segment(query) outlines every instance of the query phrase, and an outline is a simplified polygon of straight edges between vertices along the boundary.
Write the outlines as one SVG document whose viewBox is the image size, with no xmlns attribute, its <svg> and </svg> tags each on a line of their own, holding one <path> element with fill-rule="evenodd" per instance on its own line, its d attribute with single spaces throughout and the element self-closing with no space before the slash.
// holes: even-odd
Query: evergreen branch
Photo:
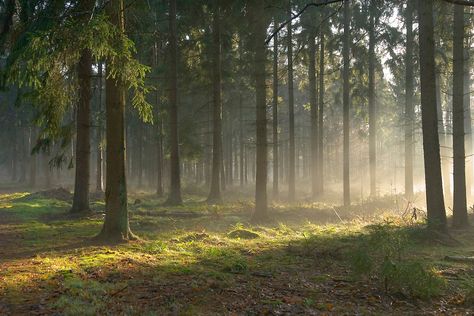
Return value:
<svg viewBox="0 0 474 316">
<path fill-rule="evenodd" d="M 469 6 L 474 6 L 474 2 L 469 0 L 445 0 L 443 1 L 458 5 Z"/>
<path fill-rule="evenodd" d="M 302 9 L 295 15 L 281 24 L 280 25 L 265 41 L 265 45 L 268 45 L 272 38 L 282 30 L 286 25 L 290 23 L 295 19 L 302 15 L 308 8 L 313 6 L 316 7 L 327 5 L 334 3 L 346 1 L 349 1 L 347 0 L 325 0 L 324 2 L 316 3 L 310 3 L 306 4 L 304 8 Z M 455 1 L 457 0 L 452 0 Z"/>
</svg>

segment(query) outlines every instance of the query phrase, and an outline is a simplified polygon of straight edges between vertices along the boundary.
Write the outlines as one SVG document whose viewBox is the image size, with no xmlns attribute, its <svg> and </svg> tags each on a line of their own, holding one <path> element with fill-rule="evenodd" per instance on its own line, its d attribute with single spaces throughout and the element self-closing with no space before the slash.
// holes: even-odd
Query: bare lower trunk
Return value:
<svg viewBox="0 0 474 316">
<path fill-rule="evenodd" d="M 453 227 L 460 227 L 468 226 L 467 202 L 466 193 L 465 143 L 464 115 L 465 110 L 464 105 L 464 46 L 464 7 L 459 5 L 454 5 L 453 52 L 453 142 L 454 164 L 454 189 L 453 212 Z"/>
<path fill-rule="evenodd" d="M 212 69 L 213 77 L 213 130 L 212 171 L 210 191 L 208 198 L 208 203 L 221 203 L 221 179 L 224 186 L 226 182 L 220 178 L 224 177 L 222 157 L 223 150 L 222 145 L 222 116 L 221 83 L 221 54 L 219 4 L 218 0 L 214 0 L 214 11 L 212 37 L 213 41 L 212 47 L 213 53 L 213 65 Z"/>
<path fill-rule="evenodd" d="M 324 88 L 325 90 L 324 81 L 324 76 L 325 60 L 324 56 L 325 52 L 325 41 L 324 34 L 321 30 L 320 37 L 320 45 L 319 68 L 319 97 L 318 130 L 319 128 L 318 137 L 318 176 L 318 185 L 321 195 L 324 191 L 324 164 L 323 157 L 324 159 L 323 150 L 323 144 L 324 122 L 323 116 L 324 114 Z"/>
<path fill-rule="evenodd" d="M 104 150 L 103 133 L 102 118 L 100 117 L 98 118 L 97 135 L 97 146 L 96 169 L 96 192 L 103 192 L 103 172 Z M 98 112 L 102 114 L 102 94 L 103 70 L 103 66 L 102 62 L 99 62 L 98 69 Z"/>
<path fill-rule="evenodd" d="M 420 38 L 420 71 L 421 93 L 422 124 L 425 174 L 426 196 L 428 219 L 428 224 L 432 229 L 443 230 L 446 228 L 446 214 L 444 205 L 443 188 L 442 182 L 440 152 L 438 128 L 438 118 L 436 106 L 436 99 L 434 41 L 433 4 L 431 1 L 418 1 L 419 10 Z"/>
<path fill-rule="evenodd" d="M 296 156 L 295 141 L 295 128 L 294 105 L 294 88 L 293 86 L 294 82 L 293 75 L 293 58 L 292 27 L 292 23 L 290 22 L 287 27 L 287 47 L 288 69 L 288 93 L 289 115 L 289 156 L 288 185 L 289 189 L 288 196 L 289 201 L 291 202 L 295 201 L 296 196 L 295 179 L 296 165 L 295 160 Z M 291 5 L 291 0 L 289 0 L 288 7 L 288 18 L 291 19 L 292 18 Z"/>
<path fill-rule="evenodd" d="M 75 181 L 73 202 L 71 212 L 75 213 L 82 212 L 86 212 L 90 210 L 89 203 L 90 160 L 90 137 L 91 115 L 91 109 L 90 104 L 92 96 L 91 89 L 91 80 L 92 56 L 90 50 L 83 50 L 78 66 L 79 92 L 79 100 L 77 108 L 76 149 Z"/>
<path fill-rule="evenodd" d="M 277 199 L 279 195 L 279 161 L 278 157 L 279 153 L 278 141 L 278 55 L 278 36 L 276 33 L 273 39 L 274 43 L 273 52 L 273 88 L 272 111 L 272 125 L 273 147 L 273 190 L 272 194 L 274 199 Z M 274 27 L 276 30 L 277 26 L 276 20 L 274 20 Z"/>
<path fill-rule="evenodd" d="M 252 22 L 252 36 L 254 52 L 254 70 L 256 93 L 256 176 L 255 206 L 255 210 L 252 217 L 252 221 L 259 222 L 264 221 L 268 218 L 267 211 L 267 128 L 266 105 L 266 90 L 265 79 L 266 75 L 265 70 L 266 48 L 264 43 L 266 34 L 266 25 L 264 15 L 264 5 L 263 1 L 256 1 L 254 9 Z"/>
<path fill-rule="evenodd" d="M 170 116 L 169 120 L 170 124 L 170 192 L 167 200 L 167 204 L 174 205 L 182 204 L 181 191 L 180 166 L 179 151 L 178 120 L 177 87 L 177 40 L 176 17 L 176 0 L 170 0 L 170 17 L 169 22 L 170 26 L 169 43 L 169 55 L 170 59 L 169 66 L 169 82 L 170 86 L 169 90 Z"/>
<path fill-rule="evenodd" d="M 343 184 L 344 206 L 350 206 L 351 201 L 350 196 L 350 175 L 349 162 L 350 164 L 349 155 L 349 134 L 350 130 L 349 121 L 349 97 L 350 91 L 349 75 L 350 59 L 349 55 L 350 51 L 350 24 L 349 1 L 345 0 L 344 3 L 344 31 L 343 54 L 343 126 Z"/>
<path fill-rule="evenodd" d="M 318 106 L 317 101 L 316 78 L 316 49 L 315 38 L 313 32 L 310 32 L 309 41 L 309 66 L 308 70 L 309 78 L 310 111 L 311 115 L 311 166 L 310 164 L 311 173 L 312 195 L 314 199 L 319 193 L 319 189 L 318 185 L 319 181 L 318 166 L 318 155 L 319 157 L 318 148 L 318 131 Z"/>
<path fill-rule="evenodd" d="M 413 198 L 414 193 L 413 176 L 413 157 L 414 153 L 413 146 L 414 141 L 413 137 L 414 125 L 414 109 L 413 102 L 414 86 L 413 63 L 413 48 L 414 44 L 413 21 L 414 4 L 412 0 L 407 2 L 406 17 L 406 34 L 407 32 L 405 63 L 406 67 L 405 88 L 405 141 L 405 196 L 410 202 Z"/>
<path fill-rule="evenodd" d="M 370 3 L 369 49 L 369 66 L 368 99 L 369 107 L 369 158 L 370 180 L 370 195 L 374 198 L 377 194 L 376 189 L 376 121 L 375 98 L 375 63 L 376 59 L 375 52 L 375 40 L 376 42 L 375 33 L 375 0 L 371 0 Z"/>
</svg>

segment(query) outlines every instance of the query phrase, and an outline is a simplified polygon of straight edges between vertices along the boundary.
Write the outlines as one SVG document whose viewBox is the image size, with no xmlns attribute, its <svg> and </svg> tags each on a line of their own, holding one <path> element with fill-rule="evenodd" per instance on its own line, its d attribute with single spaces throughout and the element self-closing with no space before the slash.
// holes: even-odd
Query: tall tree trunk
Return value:
<svg viewBox="0 0 474 316">
<path fill-rule="evenodd" d="M 310 167 L 311 173 L 312 195 L 314 199 L 319 193 L 319 189 L 318 185 L 319 181 L 318 166 L 318 143 L 319 139 L 318 132 L 318 106 L 317 102 L 316 79 L 316 50 L 315 37 L 313 32 L 311 29 L 309 36 L 309 66 L 308 70 L 309 80 L 310 109 L 311 117 L 311 163 Z"/>
<path fill-rule="evenodd" d="M 460 227 L 468 226 L 466 187 L 465 161 L 464 114 L 464 75 L 465 71 L 464 66 L 464 7 L 460 5 L 454 5 L 453 47 L 453 141 L 454 163 L 454 189 L 453 212 L 453 227 Z"/>
<path fill-rule="evenodd" d="M 288 178 L 289 194 L 288 198 L 290 202 L 294 202 L 296 197 L 295 178 L 295 160 L 296 156 L 295 145 L 295 129 L 294 106 L 294 92 L 293 65 L 293 59 L 292 36 L 292 23 L 290 22 L 287 26 L 287 47 L 288 69 L 288 93 L 289 115 L 289 171 Z M 292 16 L 292 9 L 291 0 L 288 0 L 288 18 L 291 22 Z"/>
<path fill-rule="evenodd" d="M 436 101 L 438 121 L 438 130 L 440 141 L 440 150 L 441 160 L 442 176 L 444 192 L 444 201 L 452 201 L 451 190 L 451 181 L 450 154 L 448 128 L 449 123 L 451 120 L 451 116 L 449 111 L 447 111 L 446 119 L 443 119 L 443 110 L 441 94 L 441 74 L 438 68 L 435 75 L 436 97 Z"/>
<path fill-rule="evenodd" d="M 324 92 L 325 88 L 324 84 L 325 60 L 324 56 L 325 52 L 325 40 L 324 33 L 322 30 L 320 33 L 320 44 L 319 67 L 319 107 L 318 120 L 319 118 L 318 126 L 319 130 L 318 135 L 319 138 L 318 143 L 318 179 L 319 183 L 318 184 L 319 190 L 321 194 L 324 192 L 324 176 L 323 145 L 324 122 L 323 118 L 324 112 Z"/>
<path fill-rule="evenodd" d="M 369 152 L 370 194 L 373 198 L 377 195 L 376 188 L 376 121 L 377 123 L 375 104 L 375 64 L 376 60 L 375 51 L 375 44 L 376 40 L 375 29 L 376 26 L 375 21 L 376 0 L 370 0 L 370 12 L 369 35 L 369 77 L 368 88 L 369 122 Z"/>
<path fill-rule="evenodd" d="M 91 52 L 87 49 L 82 51 L 78 66 L 79 94 L 79 100 L 77 108 L 76 148 L 75 183 L 73 201 L 71 212 L 75 213 L 82 212 L 86 212 L 90 211 L 89 202 L 90 160 L 90 137 L 91 115 L 91 100 L 92 96 L 91 89 L 91 80 L 92 58 Z"/>
<path fill-rule="evenodd" d="M 99 61 L 98 68 L 98 114 L 99 112 L 98 120 L 98 124 L 96 132 L 97 134 L 97 146 L 96 169 L 96 192 L 103 192 L 103 170 L 104 150 L 102 118 L 102 104 L 103 70 L 103 63 Z"/>
<path fill-rule="evenodd" d="M 420 32 L 420 69 L 422 125 L 425 173 L 426 195 L 428 222 L 429 227 L 433 229 L 442 230 L 446 229 L 446 214 L 444 204 L 443 188 L 441 170 L 440 150 L 438 128 L 438 119 L 436 105 L 436 97 L 434 45 L 434 34 L 433 5 L 433 1 L 418 1 Z"/>
<path fill-rule="evenodd" d="M 464 118 L 465 125 L 465 141 L 466 157 L 470 157 L 467 159 L 466 172 L 466 188 L 467 200 L 468 204 L 472 202 L 472 193 L 473 171 L 473 163 L 472 150 L 473 146 L 472 131 L 472 124 L 471 105 L 470 101 L 471 95 L 470 91 L 471 85 L 471 71 L 470 66 L 471 64 L 469 51 L 467 47 L 469 47 L 469 40 L 466 40 L 466 43 L 464 51 L 465 60 L 464 71 L 464 107 L 465 119 Z M 469 20 L 465 21 L 468 22 Z"/>
<path fill-rule="evenodd" d="M 414 37 L 413 28 L 413 21 L 414 1 L 408 1 L 406 11 L 406 32 L 407 36 L 406 45 L 405 64 L 406 68 L 405 83 L 405 141 L 405 196 L 410 202 L 413 198 L 414 193 L 413 176 L 413 161 L 414 151 L 413 147 L 414 141 L 413 135 L 414 127 L 414 107 L 413 103 L 414 85 L 413 56 Z"/>
<path fill-rule="evenodd" d="M 273 153 L 273 189 L 272 194 L 274 199 L 278 199 L 279 195 L 279 163 L 278 128 L 278 66 L 278 56 L 279 58 L 278 49 L 278 36 L 276 32 L 273 41 L 273 82 L 272 115 L 272 119 Z M 277 30 L 277 22 L 274 18 L 274 29 Z"/>
<path fill-rule="evenodd" d="M 166 204 L 173 205 L 182 204 L 181 191 L 180 167 L 179 154 L 178 121 L 177 87 L 177 38 L 176 15 L 176 0 L 170 0 L 169 3 L 170 13 L 169 26 L 170 30 L 169 39 L 169 82 L 170 86 L 169 89 L 170 116 L 169 120 L 170 124 L 170 190 L 168 199 Z"/>
<path fill-rule="evenodd" d="M 10 159 L 11 163 L 11 181 L 13 182 L 17 180 L 17 175 L 18 147 L 17 126 L 12 126 L 12 131 L 10 136 L 11 138 L 11 155 Z"/>
<path fill-rule="evenodd" d="M 158 139 L 157 140 L 157 167 L 156 165 L 157 172 L 156 193 L 158 197 L 159 197 L 163 196 L 164 192 L 163 185 L 163 153 L 163 131 L 162 133 L 163 127 L 163 122 L 161 118 L 162 117 L 158 117 L 157 128 Z M 158 92 L 156 97 L 158 102 L 159 97 Z"/>
<path fill-rule="evenodd" d="M 121 83 L 107 74 L 106 79 L 106 180 L 105 206 L 106 212 L 104 224 L 101 232 L 97 238 L 113 241 L 120 241 L 134 238 L 129 226 L 129 217 L 127 203 L 127 187 L 125 169 L 125 126 L 124 122 L 125 110 L 125 89 Z M 123 0 L 117 0 L 108 3 L 106 9 L 107 14 L 112 24 L 116 26 L 120 32 L 124 32 L 124 11 Z M 112 70 L 107 66 L 107 72 Z"/>
<path fill-rule="evenodd" d="M 344 206 L 350 206 L 350 173 L 349 136 L 350 130 L 349 121 L 349 113 L 350 101 L 349 97 L 350 93 L 349 70 L 350 64 L 350 23 L 349 0 L 344 0 L 344 27 L 343 50 L 343 184 Z"/>
<path fill-rule="evenodd" d="M 252 5 L 252 41 L 254 53 L 254 74 L 256 93 L 256 179 L 255 202 L 255 210 L 252 217 L 252 221 L 257 222 L 261 222 L 267 220 L 267 132 L 266 103 L 266 85 L 265 81 L 266 47 L 265 43 L 266 29 L 264 1 L 251 1 Z"/>
<path fill-rule="evenodd" d="M 140 120 L 136 123 L 138 124 L 137 129 L 137 133 L 136 137 L 137 137 L 136 147 L 137 147 L 135 151 L 136 153 L 137 169 L 137 185 L 139 189 L 141 189 L 143 185 L 143 171 L 144 167 L 143 160 L 143 153 L 144 149 L 143 142 L 144 135 L 143 130 L 143 124 Z"/>
<path fill-rule="evenodd" d="M 245 165 L 244 160 L 244 154 L 245 156 L 244 147 L 243 125 L 243 107 L 242 96 L 242 92 L 240 92 L 239 95 L 239 142 L 240 150 L 239 148 L 240 160 L 239 166 L 240 168 L 240 187 L 243 188 L 245 183 L 244 170 Z"/>
<path fill-rule="evenodd" d="M 221 45 L 219 0 L 214 0 L 213 28 L 212 33 L 212 56 L 213 94 L 213 134 L 212 167 L 211 184 L 208 199 L 208 203 L 221 203 L 221 179 L 224 175 L 223 168 L 222 130 L 222 111 L 221 88 Z"/>
<path fill-rule="evenodd" d="M 37 171 L 37 155 L 32 153 L 36 141 L 37 135 L 35 126 L 34 126 L 30 128 L 29 146 L 30 172 L 29 183 L 29 187 L 33 189 L 34 188 L 36 187 Z"/>
</svg>

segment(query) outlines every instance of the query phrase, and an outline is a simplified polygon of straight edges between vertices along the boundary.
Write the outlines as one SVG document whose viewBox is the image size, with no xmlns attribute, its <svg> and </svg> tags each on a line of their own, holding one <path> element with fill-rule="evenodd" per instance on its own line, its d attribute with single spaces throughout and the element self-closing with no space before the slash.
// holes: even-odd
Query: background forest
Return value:
<svg viewBox="0 0 474 316">
<path fill-rule="evenodd" d="M 0 0 L 0 287 L 0 313 L 12 314 L 202 314 L 439 313 L 469 312 L 474 299 L 472 208 L 474 171 L 471 106 L 473 35 L 471 0 L 282 0 L 275 1 L 233 0 Z"/>
</svg>

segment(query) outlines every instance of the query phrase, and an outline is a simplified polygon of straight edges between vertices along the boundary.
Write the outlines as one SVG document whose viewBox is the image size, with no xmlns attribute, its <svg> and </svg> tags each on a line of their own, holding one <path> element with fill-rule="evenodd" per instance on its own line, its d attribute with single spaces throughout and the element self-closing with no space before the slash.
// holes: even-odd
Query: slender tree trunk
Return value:
<svg viewBox="0 0 474 316">
<path fill-rule="evenodd" d="M 19 183 L 24 184 L 26 181 L 26 171 L 28 166 L 27 151 L 27 129 L 23 126 L 20 127 L 20 132 L 21 138 L 19 146 L 20 146 L 20 160 L 21 164 L 20 171 Z"/>
<path fill-rule="evenodd" d="M 349 106 L 350 98 L 349 100 L 350 90 L 349 74 L 350 60 L 350 23 L 349 0 L 344 0 L 344 22 L 343 57 L 343 133 L 343 184 L 344 206 L 350 206 L 350 174 L 349 135 L 350 131 L 349 120 Z"/>
<path fill-rule="evenodd" d="M 470 91 L 471 85 L 471 73 L 470 67 L 471 63 L 468 48 L 469 42 L 467 39 L 464 51 L 465 60 L 464 79 L 464 106 L 465 120 L 464 118 L 465 126 L 465 145 L 467 161 L 466 170 L 466 188 L 467 200 L 468 204 L 472 202 L 472 190 L 473 168 L 473 163 L 472 150 L 473 146 L 472 131 L 472 124 L 471 105 L 470 101 L 471 95 Z M 469 22 L 470 20 L 465 21 Z"/>
<path fill-rule="evenodd" d="M 243 126 L 243 109 L 242 98 L 242 94 L 240 91 L 239 96 L 239 142 L 240 148 L 239 152 L 240 156 L 240 165 L 239 163 L 240 171 L 240 187 L 243 188 L 245 183 L 244 174 L 244 147 Z"/>
<path fill-rule="evenodd" d="M 140 120 L 137 123 L 137 131 L 136 138 L 137 136 L 136 148 L 135 153 L 136 151 L 137 171 L 137 175 L 138 181 L 137 185 L 140 190 L 143 186 L 143 150 L 144 150 L 143 145 L 143 140 L 144 136 L 143 129 L 143 124 Z"/>
<path fill-rule="evenodd" d="M 325 88 L 324 84 L 325 60 L 324 56 L 325 52 L 325 38 L 322 30 L 320 33 L 320 44 L 319 67 L 319 109 L 318 120 L 319 118 L 318 126 L 319 130 L 318 135 L 319 138 L 318 143 L 318 175 L 319 175 L 318 179 L 319 183 L 318 184 L 319 190 L 321 194 L 324 192 L 324 177 L 323 144 L 324 122 L 323 118 L 324 112 L 324 92 Z"/>
<path fill-rule="evenodd" d="M 318 163 L 318 144 L 319 138 L 318 131 L 318 106 L 317 102 L 316 79 L 316 50 L 315 37 L 313 31 L 310 31 L 308 48 L 309 46 L 309 66 L 308 70 L 309 78 L 310 111 L 311 115 L 311 163 L 310 167 L 311 173 L 312 195 L 314 199 L 319 193 L 319 189 L 318 182 L 319 184 Z"/>
<path fill-rule="evenodd" d="M 164 192 L 163 185 L 163 150 L 163 131 L 162 133 L 163 127 L 163 122 L 161 118 L 161 117 L 158 118 L 157 127 L 157 132 L 158 136 L 157 143 L 157 172 L 156 193 L 158 197 L 159 197 L 163 196 Z M 159 96 L 157 92 L 157 94 L 157 103 Z"/>
<path fill-rule="evenodd" d="M 129 217 L 127 205 L 127 188 L 125 168 L 125 126 L 124 122 L 125 108 L 125 90 L 122 84 L 117 80 L 108 75 L 106 78 L 106 140 L 107 144 L 106 151 L 106 182 L 105 205 L 106 212 L 104 224 L 101 232 L 97 238 L 112 241 L 121 241 L 135 238 L 130 229 L 129 224 Z M 116 26 L 121 32 L 124 32 L 124 11 L 123 0 L 116 0 L 107 4 L 106 11 L 112 24 Z M 111 69 L 107 67 L 108 73 Z"/>
<path fill-rule="evenodd" d="M 169 69 L 169 82 L 170 86 L 169 91 L 170 115 L 169 122 L 170 120 L 170 190 L 168 199 L 166 204 L 173 205 L 182 204 L 181 191 L 180 166 L 179 155 L 178 121 L 177 87 L 177 38 L 176 15 L 176 0 L 169 0 L 170 14 L 170 18 L 169 22 L 170 26 L 169 43 L 170 56 Z"/>
<path fill-rule="evenodd" d="M 295 160 L 296 156 L 295 145 L 295 129 L 294 106 L 294 90 L 293 83 L 294 85 L 293 72 L 293 58 L 292 35 L 292 23 L 290 22 L 287 27 L 287 47 L 288 69 L 288 93 L 289 115 L 289 177 L 288 182 L 289 190 L 288 194 L 289 194 L 288 198 L 290 202 L 294 202 L 296 197 L 295 178 Z M 288 0 L 288 19 L 292 19 L 291 0 Z"/>
<path fill-rule="evenodd" d="M 13 182 L 17 180 L 17 171 L 18 151 L 18 147 L 17 142 L 18 144 L 17 131 L 17 127 L 13 125 L 12 129 L 11 142 L 12 140 L 11 147 L 11 155 L 10 159 L 11 163 L 11 181 Z"/>
<path fill-rule="evenodd" d="M 256 164 L 255 209 L 251 221 L 258 222 L 266 221 L 268 217 L 267 212 L 267 128 L 266 105 L 266 85 L 265 81 L 266 73 L 265 67 L 266 61 L 266 46 L 264 43 L 267 29 L 265 16 L 264 1 L 250 1 L 251 5 L 251 31 L 253 51 L 253 60 L 254 76 L 256 92 Z"/>
<path fill-rule="evenodd" d="M 465 161 L 464 114 L 464 75 L 465 71 L 464 66 L 464 7 L 460 5 L 454 5 L 453 47 L 453 141 L 454 163 L 454 189 L 453 212 L 453 227 L 460 227 L 468 226 L 466 187 Z"/>
<path fill-rule="evenodd" d="M 429 227 L 433 229 L 442 230 L 446 229 L 446 214 L 444 204 L 443 188 L 441 170 L 440 150 L 438 128 L 438 119 L 436 105 L 435 63 L 434 52 L 434 34 L 433 5 L 433 1 L 418 1 L 419 13 L 420 35 L 420 64 L 421 98 L 422 122 L 425 174 L 426 194 L 428 221 Z"/>
<path fill-rule="evenodd" d="M 375 104 L 375 64 L 376 60 L 375 51 L 375 44 L 376 40 L 375 29 L 376 0 L 370 0 L 370 12 L 369 35 L 369 81 L 368 85 L 369 121 L 369 152 L 370 186 L 370 194 L 373 198 L 377 195 L 376 188 L 376 124 L 377 122 Z"/>
<path fill-rule="evenodd" d="M 91 84 L 92 54 L 89 50 L 84 50 L 81 55 L 78 66 L 79 94 L 79 100 L 77 108 L 76 147 L 75 181 L 73 202 L 71 212 L 75 213 L 82 212 L 86 212 L 90 211 L 89 202 L 90 160 L 90 137 L 91 115 L 91 97 L 92 99 Z"/>
<path fill-rule="evenodd" d="M 37 155 L 32 153 L 35 143 L 37 136 L 36 131 L 36 127 L 34 126 L 30 128 L 29 146 L 30 168 L 30 170 L 29 185 L 32 189 L 36 187 L 37 171 Z"/>
<path fill-rule="evenodd" d="M 213 132 L 212 169 L 211 184 L 208 199 L 209 203 L 221 203 L 221 176 L 223 177 L 224 173 L 222 172 L 223 166 L 223 159 L 222 155 L 223 151 L 222 144 L 222 111 L 221 88 L 221 42 L 219 8 L 219 0 L 214 0 L 214 6 L 212 38 L 212 56 L 213 94 Z"/>
<path fill-rule="evenodd" d="M 103 136 L 102 115 L 102 98 L 103 66 L 102 62 L 99 62 L 98 67 L 98 110 L 99 114 L 97 130 L 97 146 L 96 169 L 96 192 L 103 192 L 103 164 L 104 156 L 103 158 L 104 148 Z"/>
<path fill-rule="evenodd" d="M 276 33 L 273 39 L 273 85 L 272 114 L 272 125 L 273 147 L 273 190 L 272 194 L 274 199 L 278 199 L 279 195 L 279 150 L 278 141 L 279 143 L 278 134 L 278 80 L 278 56 L 279 58 L 278 49 L 278 36 Z M 277 27 L 277 23 L 274 18 L 274 29 L 278 28 Z"/>
<path fill-rule="evenodd" d="M 405 196 L 410 202 L 413 198 L 414 193 L 413 176 L 413 161 L 414 151 L 413 147 L 414 141 L 413 137 L 414 125 L 414 112 L 413 97 L 414 91 L 413 56 L 414 37 L 413 28 L 413 21 L 414 1 L 407 1 L 406 18 L 406 31 L 407 35 L 406 45 L 405 64 L 406 68 L 405 83 L 405 142 Z"/>
</svg>

